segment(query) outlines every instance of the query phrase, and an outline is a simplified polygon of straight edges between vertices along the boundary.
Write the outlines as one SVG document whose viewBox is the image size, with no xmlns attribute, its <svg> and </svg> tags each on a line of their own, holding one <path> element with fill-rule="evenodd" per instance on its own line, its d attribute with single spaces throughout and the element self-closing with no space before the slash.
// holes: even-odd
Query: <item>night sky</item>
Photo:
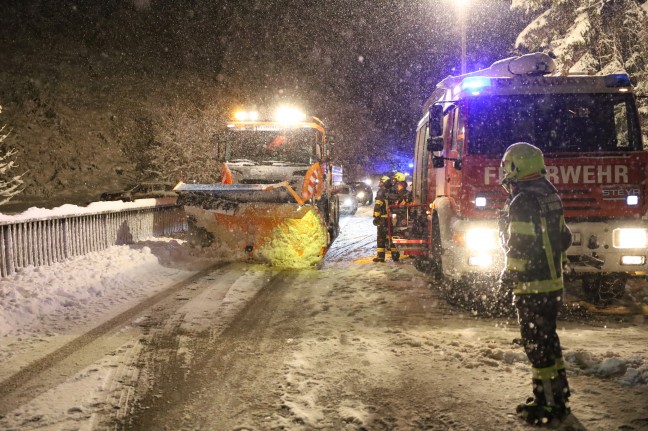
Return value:
<svg viewBox="0 0 648 431">
<path fill-rule="evenodd" d="M 122 73 L 143 73 L 148 66 L 170 75 L 186 70 L 210 76 L 228 92 L 231 101 L 264 110 L 279 102 L 291 102 L 321 118 L 335 130 L 340 150 L 337 154 L 349 164 L 370 165 L 377 161 L 406 160 L 412 158 L 414 133 L 423 102 L 430 94 L 439 80 L 450 74 L 458 74 L 460 67 L 460 40 L 454 0 L 384 1 L 380 0 L 278 1 L 112 0 L 76 2 L 67 0 L 23 0 L 19 2 L 4 0 L 1 35 L 16 49 L 29 49 L 81 40 L 89 53 L 119 50 L 125 59 Z M 471 71 L 509 55 L 516 37 L 525 24 L 523 17 L 509 11 L 510 1 L 472 0 L 467 16 L 467 70 Z"/>
</svg>

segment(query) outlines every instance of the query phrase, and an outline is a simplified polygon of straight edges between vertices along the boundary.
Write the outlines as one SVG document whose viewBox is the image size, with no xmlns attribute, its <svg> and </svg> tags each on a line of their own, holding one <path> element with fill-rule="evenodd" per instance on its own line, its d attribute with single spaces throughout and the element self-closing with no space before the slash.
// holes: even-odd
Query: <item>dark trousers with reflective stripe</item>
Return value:
<svg viewBox="0 0 648 431">
<path fill-rule="evenodd" d="M 534 380 L 534 394 L 548 404 L 563 404 L 568 400 L 570 393 L 562 357 L 562 351 L 557 331 L 557 317 L 563 301 L 563 290 L 555 292 L 538 294 L 520 294 L 515 296 L 515 301 L 523 344 L 526 354 L 535 371 L 547 370 L 547 375 Z M 543 392 L 550 388 L 552 395 Z M 545 386 L 544 390 L 538 387 L 539 384 Z"/>
<path fill-rule="evenodd" d="M 389 246 L 389 242 L 387 237 L 388 231 L 387 225 L 387 221 L 385 218 L 383 223 L 382 219 L 381 222 L 377 227 L 377 257 L 384 259 L 385 257 L 385 252 L 388 246 Z"/>
<path fill-rule="evenodd" d="M 515 295 L 515 304 L 517 311 L 524 348 L 528 358 L 534 368 L 545 368 L 554 365 L 557 358 L 561 358 L 562 354 L 560 342 L 556 329 L 557 325 L 557 316 L 562 304 L 563 290 L 556 292 L 537 294 L 523 294 Z"/>
</svg>

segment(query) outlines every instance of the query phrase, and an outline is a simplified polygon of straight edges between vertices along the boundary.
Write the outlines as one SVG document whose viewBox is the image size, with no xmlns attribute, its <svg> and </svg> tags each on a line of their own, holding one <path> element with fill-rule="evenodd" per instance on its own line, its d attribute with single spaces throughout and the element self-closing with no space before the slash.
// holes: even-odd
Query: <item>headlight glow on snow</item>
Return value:
<svg viewBox="0 0 648 431">
<path fill-rule="evenodd" d="M 497 231 L 494 229 L 477 228 L 466 231 L 465 238 L 466 247 L 471 250 L 488 250 L 496 248 L 498 245 L 498 238 Z"/>
<path fill-rule="evenodd" d="M 613 231 L 613 246 L 616 248 L 645 248 L 647 243 L 646 229 L 636 228 L 620 228 Z"/>
</svg>

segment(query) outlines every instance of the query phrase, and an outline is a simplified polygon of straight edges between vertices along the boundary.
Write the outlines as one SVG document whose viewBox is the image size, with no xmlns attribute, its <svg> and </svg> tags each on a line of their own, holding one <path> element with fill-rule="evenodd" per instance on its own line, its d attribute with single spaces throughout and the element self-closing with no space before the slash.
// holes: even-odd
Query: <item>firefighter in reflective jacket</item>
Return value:
<svg viewBox="0 0 648 431">
<path fill-rule="evenodd" d="M 373 223 L 377 230 L 377 254 L 373 261 L 376 262 L 385 262 L 385 252 L 386 248 L 389 244 L 387 236 L 388 232 L 387 221 L 387 194 L 391 191 L 392 185 L 392 179 L 388 176 L 383 176 L 380 181 L 374 204 Z"/>
<path fill-rule="evenodd" d="M 517 313 L 524 348 L 532 367 L 533 397 L 517 407 L 517 414 L 532 425 L 541 425 L 565 418 L 570 412 L 568 401 L 570 394 L 560 342 L 556 329 L 557 316 L 563 300 L 563 280 L 562 267 L 566 260 L 565 253 L 572 241 L 571 232 L 565 223 L 562 203 L 554 186 L 545 178 L 546 172 L 543 155 L 539 148 L 524 142 L 511 145 L 504 154 L 501 165 L 503 172 L 502 184 L 510 195 L 500 216 L 500 236 L 505 254 L 505 267 L 500 276 L 499 289 L 504 292 L 512 292 Z"/>
<path fill-rule="evenodd" d="M 388 205 L 403 204 L 409 202 L 410 194 L 407 190 L 407 184 L 405 181 L 405 174 L 397 172 L 391 178 L 387 177 L 382 177 L 381 182 L 384 186 L 379 188 L 376 197 L 374 208 L 374 225 L 377 226 L 377 255 L 373 260 L 376 262 L 384 262 L 387 248 L 389 249 L 393 261 L 397 262 L 400 258 L 400 253 L 393 245 L 389 234 L 388 223 Z"/>
</svg>

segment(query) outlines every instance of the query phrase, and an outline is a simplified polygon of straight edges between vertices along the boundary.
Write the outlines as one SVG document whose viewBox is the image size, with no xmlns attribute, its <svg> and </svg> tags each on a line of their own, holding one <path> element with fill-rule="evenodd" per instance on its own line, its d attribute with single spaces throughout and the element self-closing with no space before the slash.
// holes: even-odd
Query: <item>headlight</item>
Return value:
<svg viewBox="0 0 648 431">
<path fill-rule="evenodd" d="M 304 113 L 297 109 L 292 107 L 285 106 L 278 108 L 275 114 L 275 121 L 285 124 L 293 124 L 304 121 L 306 117 Z"/>
<path fill-rule="evenodd" d="M 353 203 L 353 199 L 352 199 L 348 197 L 344 199 L 344 204 L 347 205 L 352 205 Z"/>
<path fill-rule="evenodd" d="M 646 248 L 647 242 L 646 229 L 634 228 L 620 228 L 613 231 L 613 246 L 616 248 Z"/>
<path fill-rule="evenodd" d="M 497 230 L 493 229 L 477 228 L 466 231 L 465 236 L 465 243 L 467 248 L 473 250 L 486 250 L 498 247 L 498 237 Z"/>
<path fill-rule="evenodd" d="M 358 198 L 364 198 L 365 194 L 365 193 L 361 191 L 362 192 L 358 192 L 357 195 Z"/>
</svg>

